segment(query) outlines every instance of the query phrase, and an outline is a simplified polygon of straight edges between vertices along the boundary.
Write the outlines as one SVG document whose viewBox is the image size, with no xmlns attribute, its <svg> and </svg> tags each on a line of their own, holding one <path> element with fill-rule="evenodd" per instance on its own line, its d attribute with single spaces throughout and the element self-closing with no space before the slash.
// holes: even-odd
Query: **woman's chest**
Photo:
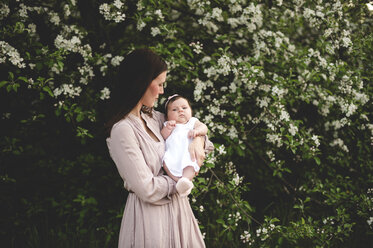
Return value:
<svg viewBox="0 0 373 248">
<path fill-rule="evenodd" d="M 143 132 L 138 133 L 138 143 L 143 156 L 146 163 L 149 167 L 153 173 L 154 175 L 158 175 L 160 169 L 161 169 L 162 165 L 162 161 L 165 149 L 165 144 L 163 138 L 158 141 L 154 140 L 154 138 L 149 135 L 144 129 Z"/>
</svg>

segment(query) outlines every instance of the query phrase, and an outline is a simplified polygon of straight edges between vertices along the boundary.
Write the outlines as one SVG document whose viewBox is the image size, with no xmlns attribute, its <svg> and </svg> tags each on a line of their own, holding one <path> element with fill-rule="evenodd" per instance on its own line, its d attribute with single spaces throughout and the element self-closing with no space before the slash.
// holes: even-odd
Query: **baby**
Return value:
<svg viewBox="0 0 373 248">
<path fill-rule="evenodd" d="M 206 125 L 200 122 L 197 118 L 193 117 L 191 107 L 189 101 L 185 98 L 177 94 L 169 97 L 165 105 L 166 113 L 166 121 L 161 131 L 162 136 L 166 141 L 165 153 L 163 159 L 163 166 L 165 171 L 171 178 L 177 182 L 176 189 L 181 197 L 187 196 L 191 191 L 193 187 L 192 181 L 195 175 L 195 173 L 199 171 L 199 165 L 191 160 L 188 148 L 190 143 L 194 137 L 206 135 L 208 130 Z"/>
</svg>

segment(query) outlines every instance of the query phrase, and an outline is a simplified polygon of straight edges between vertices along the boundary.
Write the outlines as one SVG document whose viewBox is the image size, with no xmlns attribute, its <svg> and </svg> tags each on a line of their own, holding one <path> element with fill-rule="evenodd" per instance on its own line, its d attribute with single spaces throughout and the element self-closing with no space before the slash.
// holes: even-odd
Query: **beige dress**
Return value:
<svg viewBox="0 0 373 248">
<path fill-rule="evenodd" d="M 124 119 L 116 123 L 112 128 L 110 137 L 107 140 L 107 145 L 111 156 L 116 165 L 120 175 L 124 182 L 124 187 L 130 192 L 127 199 L 123 216 L 120 230 L 118 247 L 122 248 L 127 247 L 154 247 L 165 248 L 169 247 L 182 248 L 187 247 L 194 248 L 205 247 L 201 233 L 191 208 L 187 197 L 180 198 L 176 193 L 175 186 L 175 182 L 162 171 L 162 159 L 164 152 L 164 141 L 160 133 L 160 130 L 164 121 L 164 115 L 157 111 L 153 111 L 153 118 L 143 113 L 141 114 L 148 127 L 156 136 L 160 142 L 155 141 L 146 131 L 140 119 L 134 115 L 130 114 Z"/>
</svg>

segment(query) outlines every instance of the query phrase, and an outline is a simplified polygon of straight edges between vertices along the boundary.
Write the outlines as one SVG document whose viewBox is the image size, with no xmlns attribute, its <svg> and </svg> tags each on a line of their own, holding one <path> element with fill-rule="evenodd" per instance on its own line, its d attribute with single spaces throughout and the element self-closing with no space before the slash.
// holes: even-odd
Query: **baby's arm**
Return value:
<svg viewBox="0 0 373 248">
<path fill-rule="evenodd" d="M 162 137 L 166 140 L 169 137 L 173 130 L 176 126 L 176 121 L 172 120 L 168 121 L 167 121 L 165 126 L 162 128 L 161 133 Z"/>
<path fill-rule="evenodd" d="M 206 125 L 198 120 L 195 122 L 194 129 L 189 132 L 188 135 L 189 138 L 194 138 L 194 137 L 207 135 L 208 129 Z"/>
</svg>

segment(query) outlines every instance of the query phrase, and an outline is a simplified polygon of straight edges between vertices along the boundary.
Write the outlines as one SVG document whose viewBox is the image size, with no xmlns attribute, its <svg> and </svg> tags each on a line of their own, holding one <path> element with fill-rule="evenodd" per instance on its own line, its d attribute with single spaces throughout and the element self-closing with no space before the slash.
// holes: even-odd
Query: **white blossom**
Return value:
<svg viewBox="0 0 373 248">
<path fill-rule="evenodd" d="M 114 66 L 119 66 L 121 62 L 122 60 L 123 62 L 124 57 L 122 56 L 116 56 L 111 59 L 111 64 Z"/>
<path fill-rule="evenodd" d="M 288 112 L 282 109 L 281 111 L 280 118 L 279 116 L 280 120 L 289 121 L 290 120 L 290 116 Z"/>
<path fill-rule="evenodd" d="M 219 155 L 223 155 L 226 154 L 225 146 L 223 144 L 221 145 L 217 148 L 217 151 Z"/>
<path fill-rule="evenodd" d="M 369 11 L 372 12 L 373 12 L 373 2 L 369 2 L 371 3 L 367 3 L 366 5 Z"/>
<path fill-rule="evenodd" d="M 159 28 L 157 27 L 151 27 L 151 34 L 153 37 L 159 35 L 161 32 Z"/>
<path fill-rule="evenodd" d="M 163 21 L 164 19 L 164 17 L 162 12 L 159 8 L 158 10 L 155 10 L 154 13 L 158 18 L 159 19 Z"/>
<path fill-rule="evenodd" d="M 273 151 L 270 150 L 266 152 L 266 153 L 269 158 L 271 162 L 275 161 L 275 153 L 274 155 Z"/>
<path fill-rule="evenodd" d="M 147 24 L 143 21 L 141 20 L 143 19 L 139 19 L 137 23 L 137 30 L 141 31 L 146 25 Z"/>
<path fill-rule="evenodd" d="M 27 29 L 26 29 L 29 33 L 31 36 L 37 35 L 36 34 L 36 25 L 34 23 L 30 23 L 27 27 Z"/>
<path fill-rule="evenodd" d="M 78 48 L 81 43 L 81 42 L 79 38 L 80 37 L 74 36 L 70 39 L 71 40 L 65 39 L 62 35 L 58 34 L 54 42 L 55 46 L 59 49 L 61 49 L 62 48 L 67 50 L 68 51 L 78 52 Z"/>
<path fill-rule="evenodd" d="M 27 18 L 28 17 L 27 12 L 27 8 L 28 10 L 27 6 L 22 3 L 19 5 L 20 8 L 18 12 L 19 16 L 23 18 Z"/>
<path fill-rule="evenodd" d="M 211 19 L 212 18 L 213 18 L 219 21 L 223 21 L 224 19 L 223 20 L 222 10 L 220 8 L 216 8 L 216 7 L 212 9 Z"/>
<path fill-rule="evenodd" d="M 289 128 L 289 132 L 292 136 L 296 136 L 295 135 L 298 131 L 298 127 L 293 125 L 294 124 L 290 123 Z"/>
<path fill-rule="evenodd" d="M 236 172 L 234 172 L 233 177 L 232 179 L 235 185 L 238 186 L 243 180 L 243 178 L 239 176 L 240 175 Z"/>
<path fill-rule="evenodd" d="M 368 225 L 371 226 L 373 222 L 373 217 L 371 216 L 367 221 Z M 372 12 L 373 10 L 373 5 L 372 7 Z"/>
<path fill-rule="evenodd" d="M 63 8 L 64 10 L 64 15 L 65 17 L 69 17 L 71 15 L 70 6 L 71 5 L 65 4 Z"/>
<path fill-rule="evenodd" d="M 335 146 L 339 146 L 343 151 L 348 152 L 349 152 L 349 150 L 346 145 L 345 145 L 343 140 L 339 138 L 335 139 L 330 143 L 330 146 L 334 147 Z"/>
<path fill-rule="evenodd" d="M 319 139 L 317 135 L 313 135 L 311 138 L 315 143 L 316 147 L 317 147 L 321 144 L 320 143 Z"/>
<path fill-rule="evenodd" d="M 7 17 L 10 12 L 10 10 L 7 4 L 3 3 L 0 6 L 0 20 L 1 20 Z"/>
<path fill-rule="evenodd" d="M 49 13 L 50 21 L 51 23 L 57 26 L 60 24 L 60 18 L 57 13 L 53 12 L 49 12 L 48 15 Z"/>
<path fill-rule="evenodd" d="M 75 87 L 71 84 L 62 84 L 61 86 L 55 89 L 54 89 L 53 93 L 55 97 L 57 97 L 62 94 L 63 95 L 67 96 L 71 98 L 75 98 L 75 96 L 79 96 L 82 90 L 80 86 Z"/>
<path fill-rule="evenodd" d="M 277 134 L 275 134 L 267 133 L 266 137 L 266 141 L 270 143 L 275 144 L 277 147 L 281 147 L 282 145 L 282 141 L 279 135 Z"/>
<path fill-rule="evenodd" d="M 110 97 L 110 90 L 106 87 L 105 87 L 100 91 L 101 93 L 100 99 L 105 100 L 105 99 L 109 99 Z"/>
<path fill-rule="evenodd" d="M 114 0 L 113 4 L 116 8 L 121 9 L 124 4 L 121 0 Z"/>
<path fill-rule="evenodd" d="M 233 140 L 234 139 L 238 138 L 238 134 L 237 129 L 233 126 L 231 126 L 228 131 L 227 135 L 229 138 Z"/>
<path fill-rule="evenodd" d="M 201 53 L 203 48 L 203 44 L 198 41 L 196 42 L 192 42 L 188 45 L 190 46 L 194 49 L 193 50 L 196 54 L 200 54 Z"/>
<path fill-rule="evenodd" d="M 7 57 L 12 64 L 20 68 L 25 68 L 26 64 L 22 62 L 23 60 L 23 58 L 21 58 L 19 52 L 13 47 L 6 42 L 4 41 L 0 41 L 0 64 L 6 62 Z"/>
<path fill-rule="evenodd" d="M 256 99 L 257 104 L 260 108 L 267 107 L 268 107 L 269 101 L 270 103 L 270 98 L 269 98 L 266 96 L 262 98 L 262 99 L 258 97 Z"/>
<path fill-rule="evenodd" d="M 100 5 L 99 8 L 99 12 L 104 16 L 105 20 L 111 21 L 115 21 L 117 23 L 121 22 L 125 20 L 126 15 L 120 11 L 119 10 L 118 6 L 122 6 L 121 3 L 121 1 L 117 0 L 113 3 L 117 5 L 112 5 L 116 8 L 114 8 L 110 5 L 106 3 Z"/>
</svg>

